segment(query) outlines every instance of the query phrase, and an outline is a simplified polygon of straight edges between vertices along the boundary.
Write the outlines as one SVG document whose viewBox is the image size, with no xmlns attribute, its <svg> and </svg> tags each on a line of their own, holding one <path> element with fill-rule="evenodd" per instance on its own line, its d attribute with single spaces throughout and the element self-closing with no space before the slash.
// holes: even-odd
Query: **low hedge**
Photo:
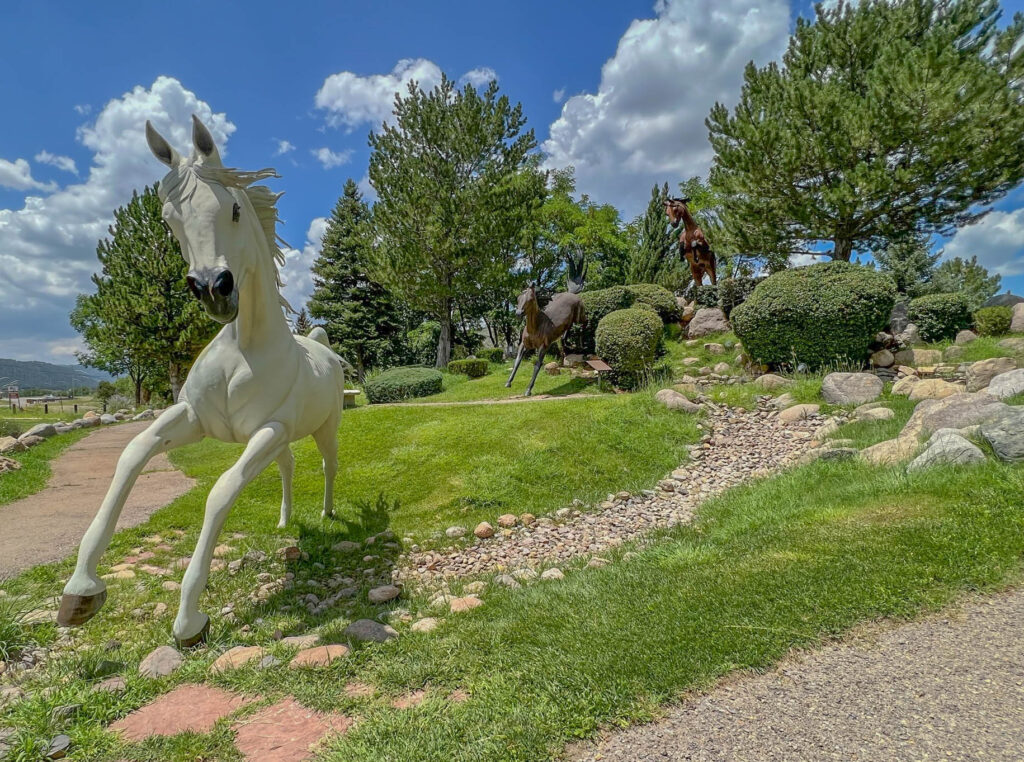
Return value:
<svg viewBox="0 0 1024 762">
<path fill-rule="evenodd" d="M 375 404 L 400 401 L 406 399 L 426 396 L 438 393 L 442 390 L 442 375 L 438 370 L 422 367 L 398 367 L 383 372 L 365 382 L 364 390 L 370 403 Z"/>
<path fill-rule="evenodd" d="M 494 347 L 492 348 L 481 348 L 476 353 L 477 357 L 492 363 L 501 363 L 505 360 L 504 351 L 500 348 Z"/>
<path fill-rule="evenodd" d="M 447 367 L 448 373 L 468 375 L 471 378 L 478 378 L 487 375 L 489 371 L 489 362 L 485 359 L 481 359 L 469 358 L 467 359 L 454 360 L 448 363 Z"/>
<path fill-rule="evenodd" d="M 974 313 L 974 324 L 976 332 L 982 336 L 998 336 L 1009 333 L 1012 321 L 1013 311 L 1011 307 L 1002 306 L 982 307 Z"/>
<path fill-rule="evenodd" d="M 813 369 L 839 362 L 863 362 L 868 357 L 870 345 L 877 333 L 886 327 L 896 296 L 896 285 L 889 276 L 871 268 L 840 261 L 831 261 L 782 271 L 767 278 L 757 286 L 747 300 L 732 310 L 731 322 L 748 355 L 760 363 L 772 365 L 806 364 Z"/>
<path fill-rule="evenodd" d="M 605 316 L 598 325 L 595 338 L 597 354 L 612 367 L 611 375 L 613 383 L 623 388 L 634 389 L 642 385 L 651 375 L 662 339 L 664 328 L 661 320 L 656 312 L 647 306 L 614 311 Z"/>
<path fill-rule="evenodd" d="M 643 304 L 652 307 L 657 312 L 663 323 L 667 324 L 679 322 L 680 316 L 680 310 L 674 295 L 664 287 L 656 284 L 643 283 L 624 286 L 626 290 L 632 297 L 631 307 Z"/>
<path fill-rule="evenodd" d="M 971 323 L 971 315 L 967 301 L 964 296 L 958 293 L 938 293 L 915 298 L 909 302 L 909 319 L 917 328 L 923 341 L 932 342 L 954 338 L 958 332 L 968 327 Z"/>
</svg>

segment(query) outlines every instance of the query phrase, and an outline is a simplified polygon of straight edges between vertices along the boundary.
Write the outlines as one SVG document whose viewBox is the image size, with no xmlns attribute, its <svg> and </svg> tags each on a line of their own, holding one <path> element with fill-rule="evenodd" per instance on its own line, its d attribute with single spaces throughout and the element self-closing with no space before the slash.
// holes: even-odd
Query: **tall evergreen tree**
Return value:
<svg viewBox="0 0 1024 762">
<path fill-rule="evenodd" d="M 378 195 L 373 214 L 374 273 L 412 308 L 427 312 L 441 324 L 435 363 L 440 368 L 450 360 L 456 307 L 469 312 L 469 317 L 479 316 L 489 300 L 480 297 L 496 283 L 505 283 L 518 258 L 522 230 L 544 197 L 544 175 L 537 171 L 536 142 L 532 130 L 526 130 L 521 104 L 512 105 L 507 96 L 499 96 L 496 81 L 479 93 L 470 83 L 458 91 L 451 79 L 443 76 L 440 85 L 426 93 L 412 81 L 405 96 L 396 96 L 394 118 L 370 135 L 371 156 L 368 176 Z"/>
<path fill-rule="evenodd" d="M 306 336 L 313 329 L 314 325 L 310 318 L 306 308 L 302 307 L 294 320 L 293 333 L 297 335 Z"/>
<path fill-rule="evenodd" d="M 724 196 L 724 221 L 739 250 L 761 254 L 778 268 L 794 254 L 820 254 L 820 242 L 832 242 L 832 258 L 849 261 L 854 251 L 878 251 L 909 233 L 946 235 L 973 221 L 1024 178 L 1024 56 L 1020 49 L 1024 19 L 1019 13 L 1003 31 L 998 27 L 1001 12 L 997 0 L 865 0 L 828 7 L 818 3 L 815 22 L 799 18 L 782 62 L 759 69 L 748 63 L 740 100 L 732 113 L 718 103 L 707 120 L 715 156 L 710 181 Z"/>
<path fill-rule="evenodd" d="M 889 273 L 895 281 L 898 292 L 912 298 L 928 292 L 940 253 L 931 253 L 927 239 L 920 236 L 909 236 L 903 239 L 892 242 L 885 249 L 874 253 L 873 257 L 881 270 Z"/>
<path fill-rule="evenodd" d="M 669 227 L 664 205 L 669 195 L 667 182 L 661 188 L 656 184 L 652 187 L 651 196 L 644 215 L 636 220 L 633 226 L 635 234 L 626 268 L 625 283 L 656 283 L 665 269 L 670 269 L 674 259 L 678 259 L 677 232 Z"/>
<path fill-rule="evenodd" d="M 354 181 L 349 177 L 333 210 L 323 238 L 321 252 L 313 266 L 314 291 L 308 307 L 312 316 L 322 321 L 329 338 L 339 353 L 354 364 L 360 380 L 364 378 L 366 370 L 391 363 L 400 354 L 405 330 L 401 310 L 385 287 L 368 275 L 366 257 L 368 250 L 366 243 L 367 225 L 370 213 Z"/>
<path fill-rule="evenodd" d="M 936 270 L 932 278 L 931 291 L 941 293 L 960 293 L 964 295 L 972 312 L 980 308 L 985 301 L 1000 291 L 1001 276 L 997 274 L 990 274 L 988 270 L 977 262 L 977 257 L 973 255 L 969 261 L 956 257 L 942 262 Z"/>
<path fill-rule="evenodd" d="M 163 220 L 161 203 L 154 187 L 146 187 L 141 194 L 134 193 L 130 202 L 114 212 L 114 223 L 109 229 L 109 237 L 98 242 L 97 253 L 102 271 L 92 277 L 97 293 L 79 296 L 70 317 L 71 324 L 83 337 L 87 350 L 78 354 L 80 362 L 117 375 L 129 375 L 134 385 L 137 405 L 141 401 L 143 382 L 156 376 L 166 379 L 176 400 L 186 373 L 199 351 L 215 334 L 220 326 L 206 316 L 198 302 L 190 294 L 186 284 L 187 266 L 181 254 L 179 244 Z"/>
</svg>

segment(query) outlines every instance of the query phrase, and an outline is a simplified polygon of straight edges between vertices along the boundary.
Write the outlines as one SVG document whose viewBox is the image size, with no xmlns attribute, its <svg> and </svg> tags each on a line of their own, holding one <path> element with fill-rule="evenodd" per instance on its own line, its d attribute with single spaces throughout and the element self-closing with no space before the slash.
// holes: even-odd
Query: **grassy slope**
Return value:
<svg viewBox="0 0 1024 762">
<path fill-rule="evenodd" d="M 88 433 L 90 429 L 81 429 L 51 438 L 27 451 L 7 454 L 7 456 L 20 462 L 22 466 L 20 470 L 0 474 L 0 506 L 33 494 L 44 487 L 51 473 L 49 462 L 65 449 Z"/>
<path fill-rule="evenodd" d="M 443 389 L 441 393 L 409 401 L 414 402 L 452 402 L 491 399 L 506 399 L 523 396 L 533 371 L 533 365 L 528 358 L 521 365 L 511 388 L 506 388 L 505 384 L 511 371 L 512 362 L 501 364 L 491 364 L 489 375 L 474 380 L 462 374 L 443 373 Z M 566 369 L 558 376 L 550 376 L 542 370 L 537 379 L 533 393 L 560 396 L 577 393 L 599 393 L 596 382 L 592 380 L 573 378 Z M 548 361 L 558 359 L 549 357 Z"/>
</svg>

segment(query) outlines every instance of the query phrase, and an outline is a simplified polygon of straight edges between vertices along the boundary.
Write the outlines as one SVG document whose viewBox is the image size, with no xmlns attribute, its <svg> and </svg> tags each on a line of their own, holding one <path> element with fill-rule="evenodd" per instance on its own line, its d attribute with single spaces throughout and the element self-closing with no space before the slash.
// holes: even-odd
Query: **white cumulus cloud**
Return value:
<svg viewBox="0 0 1024 762">
<path fill-rule="evenodd" d="M 575 166 L 579 189 L 599 201 L 614 203 L 628 215 L 637 214 L 647 202 L 652 184 L 668 181 L 671 186 L 691 176 L 707 174 L 713 156 L 704 121 L 716 101 L 732 107 L 740 92 L 744 66 L 751 59 L 760 66 L 782 55 L 789 36 L 790 7 L 786 0 L 659 0 L 655 6 L 656 18 L 634 20 L 619 41 L 615 54 L 603 65 L 598 92 L 572 96 L 564 103 L 560 117 L 550 126 L 550 136 L 543 145 L 549 167 Z"/>
<path fill-rule="evenodd" d="M 181 153 L 191 149 L 191 113 L 195 113 L 209 127 L 223 154 L 234 125 L 174 78 L 160 76 L 148 87 L 139 86 L 108 102 L 93 120 L 77 128 L 76 139 L 93 154 L 85 179 L 45 196 L 27 195 L 21 208 L 0 208 L 0 305 L 0 356 L 10 356 L 5 350 L 11 337 L 33 340 L 41 347 L 56 339 L 70 340 L 76 336 L 66 320 L 77 293 L 91 291 L 89 276 L 98 268 L 95 252 L 97 241 L 106 234 L 116 208 L 129 201 L 132 191 L 159 180 L 167 169 L 152 156 L 145 140 L 144 127 L 147 118 Z"/>
<path fill-rule="evenodd" d="M 566 91 L 565 87 L 554 90 L 552 94 L 552 98 L 555 103 L 561 103 L 564 99 Z"/>
<path fill-rule="evenodd" d="M 282 290 L 283 295 L 296 312 L 300 311 L 308 302 L 313 290 L 312 267 L 321 250 L 323 237 L 329 220 L 325 217 L 317 217 L 312 220 L 307 231 L 305 244 L 301 250 L 292 248 L 282 249 L 285 256 L 285 263 L 281 271 L 282 280 L 285 284 Z"/>
<path fill-rule="evenodd" d="M 460 82 L 472 84 L 476 88 L 487 85 L 493 80 L 498 80 L 498 75 L 491 67 L 478 67 L 467 72 L 460 78 Z"/>
<path fill-rule="evenodd" d="M 277 148 L 274 155 L 277 156 L 287 154 L 295 149 L 295 145 L 287 140 L 277 140 Z"/>
<path fill-rule="evenodd" d="M 20 191 L 31 190 L 52 191 L 57 188 L 56 182 L 44 183 L 33 178 L 30 165 L 25 159 L 17 158 L 13 162 L 0 158 L 0 186 Z"/>
<path fill-rule="evenodd" d="M 944 259 L 959 257 L 966 259 L 977 256 L 978 262 L 991 271 L 1005 277 L 1024 275 L 1024 207 L 1011 211 L 992 211 L 975 224 L 959 229 L 944 249 Z"/>
<path fill-rule="evenodd" d="M 348 163 L 353 153 L 352 149 L 348 149 L 338 152 L 333 151 L 326 147 L 322 147 L 317 149 L 312 150 L 311 154 L 323 165 L 324 169 L 330 169 Z"/>
<path fill-rule="evenodd" d="M 72 158 L 65 156 L 52 154 L 48 151 L 44 150 L 37 154 L 34 158 L 37 163 L 47 164 L 55 167 L 63 171 L 78 175 L 78 170 L 75 162 Z"/>
</svg>

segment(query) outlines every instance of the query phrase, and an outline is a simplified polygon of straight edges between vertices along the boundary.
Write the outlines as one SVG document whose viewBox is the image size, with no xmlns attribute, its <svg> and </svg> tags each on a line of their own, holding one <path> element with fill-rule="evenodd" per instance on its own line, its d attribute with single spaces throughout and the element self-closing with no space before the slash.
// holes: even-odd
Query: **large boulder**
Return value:
<svg viewBox="0 0 1024 762">
<path fill-rule="evenodd" d="M 4 454 L 26 450 L 27 446 L 14 437 L 9 436 L 0 437 L 0 454 Z"/>
<path fill-rule="evenodd" d="M 700 406 L 692 402 L 681 393 L 673 389 L 662 389 L 654 395 L 656 400 L 671 410 L 678 410 L 690 413 L 695 413 L 700 410 Z"/>
<path fill-rule="evenodd" d="M 779 420 L 786 423 L 790 423 L 808 418 L 818 413 L 821 406 L 814 404 L 799 404 L 787 408 L 780 412 L 778 416 Z"/>
<path fill-rule="evenodd" d="M 693 338 L 698 338 L 713 334 L 726 332 L 730 330 L 730 326 L 724 312 L 718 308 L 705 307 L 696 311 L 688 327 L 688 337 Z"/>
<path fill-rule="evenodd" d="M 879 377 L 869 373 L 829 373 L 822 382 L 822 395 L 827 403 L 837 405 L 861 404 L 873 401 L 881 395 L 884 385 Z"/>
<path fill-rule="evenodd" d="M 882 466 L 900 463 L 912 457 L 919 447 L 916 437 L 901 437 L 884 441 L 860 451 L 859 458 L 873 465 Z"/>
<path fill-rule="evenodd" d="M 54 436 L 58 433 L 54 425 L 49 423 L 40 423 L 27 430 L 22 436 L 37 436 L 45 439 Z"/>
<path fill-rule="evenodd" d="M 974 392 L 979 391 L 989 385 L 990 381 L 998 375 L 1016 369 L 1016 361 L 1012 358 L 1000 357 L 983 360 L 973 363 L 969 367 L 966 374 L 967 392 Z"/>
<path fill-rule="evenodd" d="M 983 307 L 1013 307 L 1018 304 L 1024 303 L 1024 297 L 1012 294 L 1008 292 L 994 296 L 984 302 Z"/>
<path fill-rule="evenodd" d="M 968 329 L 964 329 L 957 333 L 955 340 L 955 344 L 960 345 L 965 345 L 974 341 L 979 337 L 976 333 Z"/>
<path fill-rule="evenodd" d="M 899 343 L 906 347 L 912 347 L 922 341 L 919 330 L 915 324 L 909 323 L 902 333 L 897 334 L 896 338 Z"/>
<path fill-rule="evenodd" d="M 1005 403 L 985 393 L 960 393 L 941 399 L 931 399 L 920 402 L 901 432 L 900 437 L 909 437 L 916 440 L 923 436 L 929 436 L 940 429 L 946 428 L 961 429 L 969 426 L 992 423 L 1001 419 L 1012 408 Z"/>
<path fill-rule="evenodd" d="M 910 388 L 909 395 L 909 399 L 913 401 L 918 401 L 928 399 L 941 399 L 964 392 L 965 388 L 963 385 L 951 383 L 941 379 L 934 378 L 930 379 L 921 380 Z"/>
<path fill-rule="evenodd" d="M 876 367 L 888 368 L 894 364 L 895 360 L 893 353 L 884 348 L 873 353 L 870 358 L 871 364 Z"/>
<path fill-rule="evenodd" d="M 1000 341 L 997 345 L 1000 349 L 1004 349 L 1019 355 L 1024 355 L 1024 338 L 1008 338 Z"/>
<path fill-rule="evenodd" d="M 1024 303 L 1017 303 L 1013 308 L 1013 315 L 1011 320 L 1010 331 L 1013 333 L 1024 333 Z"/>
<path fill-rule="evenodd" d="M 752 383 L 759 388 L 766 390 L 772 390 L 789 387 L 793 384 L 793 380 L 771 373 L 758 376 Z"/>
<path fill-rule="evenodd" d="M 1024 408 L 1018 407 L 1009 407 L 1007 411 L 998 419 L 981 427 L 981 434 L 992 447 L 997 456 L 1003 461 L 1012 462 L 1024 461 Z"/>
<path fill-rule="evenodd" d="M 891 390 L 893 394 L 904 396 L 908 396 L 911 392 L 914 386 L 922 380 L 917 375 L 908 375 L 894 383 Z"/>
<path fill-rule="evenodd" d="M 907 349 L 896 353 L 895 360 L 897 364 L 912 366 L 930 366 L 940 364 L 943 360 L 943 354 L 941 350 Z"/>
<path fill-rule="evenodd" d="M 890 315 L 888 327 L 891 334 L 898 335 L 904 332 L 910 323 L 908 303 L 903 301 L 899 301 L 895 303 Z"/>
<path fill-rule="evenodd" d="M 939 465 L 963 465 L 985 461 L 985 455 L 979 448 L 955 430 L 943 429 L 936 432 L 928 442 L 925 451 L 911 462 L 907 468 L 908 472 L 933 467 Z"/>
<path fill-rule="evenodd" d="M 993 378 L 984 392 L 999 399 L 1005 399 L 1020 394 L 1024 393 L 1024 369 L 1017 369 L 999 375 Z M 0 452 L 3 452 L 2 445 L 0 445 Z"/>
</svg>

